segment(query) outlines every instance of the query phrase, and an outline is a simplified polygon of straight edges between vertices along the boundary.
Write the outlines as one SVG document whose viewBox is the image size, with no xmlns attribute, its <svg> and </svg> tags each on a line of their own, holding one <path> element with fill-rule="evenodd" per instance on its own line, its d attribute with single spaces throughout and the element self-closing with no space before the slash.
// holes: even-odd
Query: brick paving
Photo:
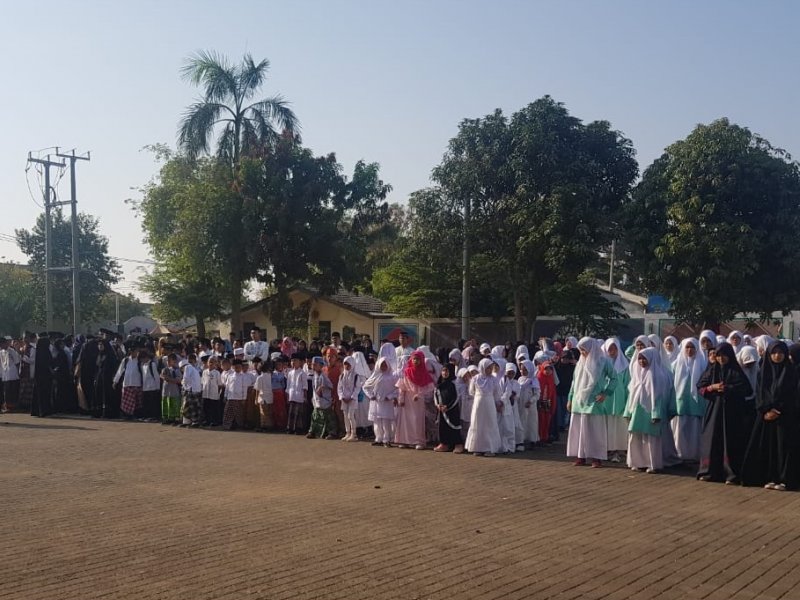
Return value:
<svg viewBox="0 0 800 600">
<path fill-rule="evenodd" d="M 0 599 L 299 599 L 593 599 L 800 599 L 800 495 L 697 483 L 688 471 L 658 476 L 633 473 L 620 467 L 600 469 L 574 468 L 562 456 L 563 446 L 507 458 L 484 458 L 385 448 L 280 435 L 180 429 L 158 425 L 63 418 L 42 420 L 20 415 L 0 416 L 0 480 L 2 573 L 0 577 Z"/>
</svg>

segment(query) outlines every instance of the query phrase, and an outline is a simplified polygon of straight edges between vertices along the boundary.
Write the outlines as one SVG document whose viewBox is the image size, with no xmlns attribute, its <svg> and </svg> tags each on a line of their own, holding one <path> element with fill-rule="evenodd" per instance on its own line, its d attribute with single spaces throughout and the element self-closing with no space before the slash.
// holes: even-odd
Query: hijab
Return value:
<svg viewBox="0 0 800 600">
<path fill-rule="evenodd" d="M 774 408 L 783 412 L 785 411 L 795 413 L 794 407 L 797 388 L 797 371 L 789 361 L 789 349 L 783 341 L 778 340 L 771 343 L 768 348 L 760 367 L 757 386 L 756 405 L 759 412 L 763 414 Z M 773 362 L 770 355 L 774 352 L 783 352 L 785 359 L 780 363 Z"/>
<path fill-rule="evenodd" d="M 660 337 L 656 334 L 651 334 L 647 336 L 649 340 L 653 347 L 657 349 L 659 354 L 659 361 L 661 365 L 668 369 L 670 368 L 671 364 L 671 360 L 669 355 L 664 347 L 663 343 Z"/>
<path fill-rule="evenodd" d="M 492 382 L 497 382 L 492 373 L 492 369 L 494 362 L 488 358 L 483 358 L 478 365 L 479 373 L 472 380 L 476 386 L 482 389 L 485 389 L 492 385 Z"/>
<path fill-rule="evenodd" d="M 602 376 L 606 361 L 600 345 L 594 338 L 584 337 L 577 343 L 577 349 L 588 352 L 585 356 L 582 352 L 575 369 L 573 381 L 573 400 L 583 405 L 591 404 L 594 400 L 591 396 Z"/>
<path fill-rule="evenodd" d="M 491 350 L 490 356 L 493 358 L 506 358 L 506 351 L 505 346 L 501 345 L 495 345 Z"/>
<path fill-rule="evenodd" d="M 661 397 L 667 394 L 672 383 L 670 374 L 657 358 L 659 354 L 659 348 L 651 347 L 642 350 L 639 355 L 647 359 L 648 367 L 642 367 L 637 364 L 637 376 L 631 379 L 629 386 L 629 410 L 639 403 L 645 411 L 653 413 L 656 398 Z"/>
<path fill-rule="evenodd" d="M 523 344 L 518 346 L 515 353 L 515 359 L 518 363 L 522 360 L 528 360 L 530 357 L 528 348 Z"/>
<path fill-rule="evenodd" d="M 396 378 L 389 362 L 385 357 L 379 357 L 372 373 L 366 380 L 363 387 L 365 392 L 372 391 L 374 396 L 383 396 L 388 395 L 389 391 L 393 388 L 396 382 Z M 388 368 L 386 372 L 381 371 L 382 364 L 386 364 Z M 381 390 L 387 390 L 384 392 Z"/>
<path fill-rule="evenodd" d="M 629 368 L 629 362 L 622 351 L 619 339 L 615 337 L 608 338 L 603 344 L 602 348 L 604 355 L 610 359 L 608 360 L 613 360 L 613 366 L 616 373 L 620 373 Z M 611 359 L 608 352 L 611 346 L 616 346 L 617 350 L 617 355 L 615 359 Z"/>
<path fill-rule="evenodd" d="M 535 389 L 539 389 L 539 382 L 536 376 L 536 369 L 532 361 L 527 359 L 521 361 L 521 366 L 525 368 L 528 374 L 527 376 L 523 374 L 519 377 L 518 382 L 521 387 L 529 385 Z"/>
<path fill-rule="evenodd" d="M 681 342 L 678 355 L 673 365 L 674 373 L 674 382 L 676 393 L 679 398 L 689 395 L 696 402 L 700 402 L 700 395 L 697 386 L 701 377 L 707 366 L 707 360 L 701 351 L 698 340 L 694 338 L 686 338 Z M 689 344 L 693 345 L 695 349 L 695 355 L 692 357 L 687 356 L 686 349 Z"/>
<path fill-rule="evenodd" d="M 415 385 L 423 387 L 433 383 L 434 381 L 426 367 L 425 354 L 419 350 L 412 352 L 403 372 L 405 378 Z M 415 365 L 413 360 L 417 358 L 419 364 Z"/>
<path fill-rule="evenodd" d="M 670 335 L 665 337 L 663 342 L 663 346 L 669 360 L 669 363 L 672 364 L 678 356 L 681 350 L 678 340 L 674 336 Z M 666 347 L 667 341 L 671 341 L 673 346 L 673 350 L 669 351 Z M 697 350 L 699 351 L 699 348 L 696 343 Z"/>
<path fill-rule="evenodd" d="M 743 335 L 741 331 L 737 330 L 732 330 L 729 334 L 727 338 L 728 343 L 734 346 L 735 350 L 739 350 L 741 348 L 743 341 Z M 734 338 L 738 338 L 738 344 L 734 344 L 733 341 Z"/>
<path fill-rule="evenodd" d="M 456 369 L 463 367 L 465 363 L 465 359 L 461 351 L 457 349 L 452 349 L 449 354 L 448 358 L 450 362 L 455 362 Z"/>
<path fill-rule="evenodd" d="M 393 344 L 387 342 L 382 344 L 379 350 L 379 358 L 384 358 L 389 365 L 390 369 L 393 373 L 397 371 L 397 357 L 396 350 Z"/>
<path fill-rule="evenodd" d="M 737 360 L 735 352 L 732 346 L 726 342 L 722 342 L 716 349 L 717 357 L 722 356 L 726 356 L 728 360 L 727 364 L 723 365 L 717 362 L 712 363 L 703 375 L 698 383 L 698 388 L 706 387 L 712 384 L 721 382 L 726 385 L 726 394 L 731 393 L 740 393 L 744 399 L 753 393 L 752 387 L 747 377 L 743 371 Z"/>
<path fill-rule="evenodd" d="M 774 342 L 773 338 L 767 335 L 760 335 L 755 338 L 755 344 L 758 351 L 760 355 L 766 353 L 767 349 L 772 342 Z"/>
</svg>

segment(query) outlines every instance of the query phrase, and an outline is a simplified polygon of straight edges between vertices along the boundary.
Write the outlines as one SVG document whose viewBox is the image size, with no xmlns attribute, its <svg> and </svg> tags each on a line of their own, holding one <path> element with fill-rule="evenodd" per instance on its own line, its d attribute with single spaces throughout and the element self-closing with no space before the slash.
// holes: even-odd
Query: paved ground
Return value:
<svg viewBox="0 0 800 600">
<path fill-rule="evenodd" d="M 476 599 L 693 599 L 800 598 L 800 495 L 698 483 L 691 476 L 634 474 L 621 468 L 574 468 L 556 450 L 535 452 L 512 458 L 479 458 L 274 435 L 166 428 L 159 425 L 72 419 L 35 419 L 18 414 L 0 417 L 0 504 L 1 598 L 54 600 L 99 598 L 162 599 Z"/>
</svg>

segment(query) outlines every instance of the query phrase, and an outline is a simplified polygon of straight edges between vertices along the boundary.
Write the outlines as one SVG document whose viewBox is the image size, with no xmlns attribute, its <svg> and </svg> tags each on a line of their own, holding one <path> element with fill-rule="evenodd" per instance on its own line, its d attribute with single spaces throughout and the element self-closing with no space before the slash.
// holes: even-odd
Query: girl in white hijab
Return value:
<svg viewBox="0 0 800 600">
<path fill-rule="evenodd" d="M 344 415 L 345 429 L 346 434 L 342 441 L 349 442 L 358 442 L 357 429 L 358 396 L 363 385 L 364 379 L 359 378 L 356 372 L 356 360 L 351 356 L 347 356 L 344 360 L 341 374 L 338 381 L 338 395 L 342 405 L 342 411 Z"/>
<path fill-rule="evenodd" d="M 628 396 L 628 385 L 630 381 L 629 363 L 623 352 L 618 338 L 612 337 L 604 342 L 602 348 L 605 355 L 611 361 L 617 376 L 614 388 L 606 402 L 609 461 L 621 463 L 627 450 L 628 440 L 628 424 L 624 417 Z"/>
<path fill-rule="evenodd" d="M 584 337 L 578 342 L 577 347 L 581 355 L 576 367 L 569 395 L 567 408 L 572 414 L 567 443 L 567 456 L 576 457 L 575 466 L 586 465 L 587 458 L 592 461 L 592 466 L 596 468 L 601 467 L 603 460 L 607 460 L 608 448 L 605 401 L 612 393 L 616 384 L 617 375 L 609 359 L 605 356 L 599 343 L 592 338 Z"/>
<path fill-rule="evenodd" d="M 460 368 L 456 373 L 456 378 L 454 383 L 458 397 L 458 401 L 461 409 L 460 413 L 461 431 L 462 442 L 465 442 L 468 433 L 473 402 L 469 390 L 469 382 L 474 374 L 467 368 Z"/>
<path fill-rule="evenodd" d="M 375 436 L 374 446 L 381 445 L 391 448 L 391 442 L 394 436 L 395 408 L 398 392 L 396 387 L 397 379 L 386 357 L 381 356 L 376 363 L 374 371 L 364 383 L 363 390 L 369 401 L 369 411 L 368 416 L 373 425 Z"/>
<path fill-rule="evenodd" d="M 502 395 L 503 405 L 502 413 L 498 413 L 498 425 L 502 444 L 501 451 L 505 454 L 513 453 L 516 449 L 515 438 L 516 440 L 517 416 L 515 405 L 518 401 L 520 388 L 519 384 L 515 379 L 517 371 L 514 363 L 509 361 L 504 365 L 503 372 L 499 374 L 502 378 L 504 391 Z"/>
<path fill-rule="evenodd" d="M 501 444 L 497 415 L 502 408 L 502 401 L 499 382 L 493 373 L 494 362 L 486 357 L 479 362 L 479 374 L 472 378 L 469 389 L 473 397 L 473 405 L 470 420 L 470 426 L 465 445 L 467 451 L 476 455 L 493 456 L 499 451 Z"/>
<path fill-rule="evenodd" d="M 672 418 L 671 425 L 677 453 L 681 460 L 688 462 L 697 462 L 700 458 L 700 446 L 703 420 L 708 402 L 700 394 L 697 387 L 698 382 L 707 367 L 707 361 L 700 349 L 699 341 L 694 338 L 687 338 L 681 342 L 679 354 L 674 364 L 674 384 L 676 396 L 676 409 L 677 415 Z"/>
<path fill-rule="evenodd" d="M 396 349 L 392 343 L 387 342 L 382 344 L 378 354 L 379 358 L 385 358 L 390 369 L 393 374 L 398 375 L 399 363 L 397 356 Z"/>
<path fill-rule="evenodd" d="M 708 362 L 708 351 L 711 349 L 716 348 L 717 344 L 716 335 L 713 331 L 709 330 L 703 330 L 699 336 L 700 350 Z"/>
<path fill-rule="evenodd" d="M 366 435 L 365 429 L 371 426 L 369 418 L 369 401 L 364 393 L 359 393 L 358 398 L 357 427 L 362 430 L 362 434 Z M 359 351 L 355 351 L 352 355 L 355 361 L 355 370 L 359 381 L 362 385 L 371 375 L 373 371 L 370 367 L 364 354 Z"/>
<path fill-rule="evenodd" d="M 651 334 L 647 336 L 650 341 L 651 345 L 658 350 L 660 357 L 660 364 L 668 370 L 671 370 L 671 360 L 669 354 L 668 354 L 660 337 L 656 334 Z"/>
<path fill-rule="evenodd" d="M 663 468 L 661 434 L 663 430 L 662 423 L 665 417 L 664 411 L 672 386 L 670 373 L 657 360 L 658 348 L 652 347 L 642 350 L 637 357 L 637 361 L 629 388 L 629 399 L 625 414 L 630 420 L 627 464 L 634 471 L 646 469 L 648 473 L 655 473 Z"/>
<path fill-rule="evenodd" d="M 727 340 L 733 348 L 736 355 L 738 355 L 741 350 L 743 346 L 743 334 L 738 330 L 733 330 L 728 336 Z"/>
<path fill-rule="evenodd" d="M 679 353 L 679 344 L 677 338 L 671 335 L 664 338 L 663 345 L 668 357 L 670 366 L 674 362 L 677 357 Z"/>
<path fill-rule="evenodd" d="M 755 338 L 755 343 L 759 359 L 765 354 L 768 347 L 774 340 L 771 336 L 765 335 L 760 335 Z"/>
<path fill-rule="evenodd" d="M 537 405 L 540 395 L 540 387 L 533 362 L 527 359 L 523 359 L 520 364 L 521 375 L 518 380 L 520 390 L 516 405 L 519 426 L 516 432 L 516 442 L 518 451 L 521 444 L 523 449 L 527 446 L 534 445 L 540 441 L 538 430 L 538 414 Z"/>
</svg>

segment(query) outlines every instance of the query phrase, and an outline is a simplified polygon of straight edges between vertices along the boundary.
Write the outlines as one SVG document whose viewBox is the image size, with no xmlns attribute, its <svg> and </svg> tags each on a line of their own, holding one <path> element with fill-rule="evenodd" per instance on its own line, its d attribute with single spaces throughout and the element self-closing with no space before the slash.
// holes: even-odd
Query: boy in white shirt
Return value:
<svg viewBox="0 0 800 600">
<path fill-rule="evenodd" d="M 143 380 L 142 373 L 139 362 L 139 347 L 131 347 L 129 355 L 122 360 L 116 373 L 113 380 L 113 386 L 116 388 L 122 380 L 122 393 L 120 407 L 123 418 L 132 419 L 137 410 L 140 410 L 142 406 L 142 390 Z"/>
<path fill-rule="evenodd" d="M 260 425 L 257 431 L 264 432 L 273 429 L 273 425 L 271 412 L 273 403 L 272 374 L 266 363 L 260 363 L 260 372 L 255 381 L 254 388 L 258 394 L 257 401 L 260 414 Z"/>
<path fill-rule="evenodd" d="M 208 359 L 207 366 L 203 371 L 202 376 L 202 395 L 203 411 L 205 419 L 205 423 L 210 426 L 217 426 L 222 424 L 222 403 L 220 397 L 220 393 L 223 386 L 222 379 L 222 375 L 218 368 L 219 363 L 216 357 L 213 356 Z"/>
<path fill-rule="evenodd" d="M 301 355 L 298 352 L 291 355 L 290 369 L 286 373 L 286 390 L 288 415 L 286 432 L 290 434 L 302 434 L 304 426 L 304 410 L 308 380 L 306 373 L 303 368 L 303 363 Z"/>
<path fill-rule="evenodd" d="M 202 419 L 202 407 L 201 403 L 202 385 L 202 381 L 201 376 L 197 369 L 187 359 L 180 362 L 180 367 L 183 373 L 182 384 L 182 389 L 183 401 L 181 413 L 183 420 L 181 427 L 189 426 L 195 428 L 200 426 Z"/>
<path fill-rule="evenodd" d="M 306 437 L 311 438 L 320 437 L 329 440 L 337 439 L 335 433 L 335 417 L 332 407 L 332 396 L 333 386 L 327 375 L 323 372 L 324 360 L 321 356 L 315 356 L 313 360 L 314 379 L 313 384 L 313 410 L 309 432 Z"/>
<path fill-rule="evenodd" d="M 244 426 L 244 414 L 243 416 L 244 403 L 247 397 L 248 386 L 250 379 L 247 373 L 243 373 L 243 361 L 240 359 L 233 359 L 233 372 L 229 372 L 226 378 L 225 391 L 226 399 L 223 418 L 223 428 L 229 430 Z"/>
</svg>

